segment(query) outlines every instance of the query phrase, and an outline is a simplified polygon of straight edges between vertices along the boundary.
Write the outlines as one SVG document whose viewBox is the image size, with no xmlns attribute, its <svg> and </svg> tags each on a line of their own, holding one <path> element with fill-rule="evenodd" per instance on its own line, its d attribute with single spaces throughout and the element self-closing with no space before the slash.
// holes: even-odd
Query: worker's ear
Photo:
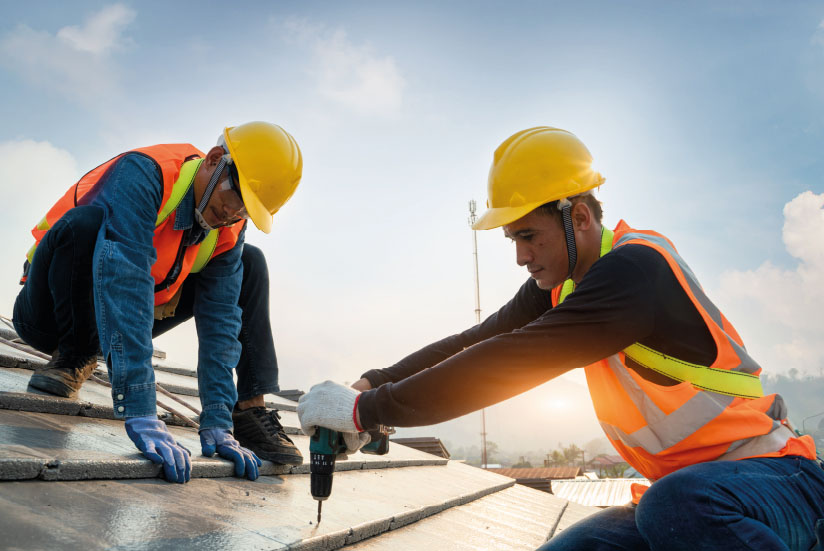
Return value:
<svg viewBox="0 0 824 551">
<path fill-rule="evenodd" d="M 225 152 L 222 146 L 215 146 L 209 150 L 203 162 L 209 167 L 217 166 Z"/>
<path fill-rule="evenodd" d="M 589 206 L 582 202 L 580 202 L 573 205 L 571 213 L 571 216 L 575 230 L 581 231 L 585 231 L 589 229 L 593 222 L 593 214 Z"/>
</svg>

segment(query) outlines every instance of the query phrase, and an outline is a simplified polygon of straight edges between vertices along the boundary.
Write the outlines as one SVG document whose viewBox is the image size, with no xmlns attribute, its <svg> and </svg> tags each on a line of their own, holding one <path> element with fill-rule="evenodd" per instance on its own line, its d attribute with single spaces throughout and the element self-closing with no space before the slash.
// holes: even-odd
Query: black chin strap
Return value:
<svg viewBox="0 0 824 551">
<path fill-rule="evenodd" d="M 566 241 L 569 263 L 569 269 L 568 278 L 571 279 L 577 262 L 577 252 L 573 225 L 571 217 L 571 205 L 568 201 L 562 208 L 562 222 L 564 229 Z"/>
</svg>

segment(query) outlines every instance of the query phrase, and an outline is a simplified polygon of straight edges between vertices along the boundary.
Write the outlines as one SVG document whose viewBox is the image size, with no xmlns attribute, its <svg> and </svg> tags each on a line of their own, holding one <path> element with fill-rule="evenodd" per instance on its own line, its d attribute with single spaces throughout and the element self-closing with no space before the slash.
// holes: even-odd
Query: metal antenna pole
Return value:
<svg viewBox="0 0 824 551">
<path fill-rule="evenodd" d="M 474 273 L 475 279 L 475 312 L 476 324 L 480 324 L 481 318 L 479 283 L 478 252 L 477 243 L 477 231 L 472 230 L 473 240 Z M 482 438 L 481 466 L 485 469 L 488 465 L 487 458 L 487 453 L 485 419 L 485 409 L 481 409 L 482 425 L 482 430 L 481 434 Z M 470 227 L 477 221 L 476 210 L 476 200 L 470 200 L 469 205 L 470 217 L 468 218 Z"/>
</svg>

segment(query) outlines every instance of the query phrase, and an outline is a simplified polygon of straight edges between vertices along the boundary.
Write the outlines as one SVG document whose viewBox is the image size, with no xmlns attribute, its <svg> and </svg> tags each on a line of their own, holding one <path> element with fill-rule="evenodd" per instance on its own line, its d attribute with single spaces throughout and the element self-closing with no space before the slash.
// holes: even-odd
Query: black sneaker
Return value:
<svg viewBox="0 0 824 551">
<path fill-rule="evenodd" d="M 55 395 L 65 397 L 73 397 L 78 391 L 82 385 L 91 375 L 97 365 L 97 355 L 89 357 L 62 356 L 56 351 L 47 364 L 32 375 L 29 382 L 30 387 Z"/>
<path fill-rule="evenodd" d="M 270 461 L 277 464 L 292 465 L 300 465 L 303 461 L 303 456 L 290 438 L 286 435 L 280 422 L 277 410 L 268 410 L 264 407 L 254 407 L 243 410 L 233 410 L 232 417 L 234 428 L 234 436 L 242 446 L 252 451 L 261 459 Z"/>
</svg>

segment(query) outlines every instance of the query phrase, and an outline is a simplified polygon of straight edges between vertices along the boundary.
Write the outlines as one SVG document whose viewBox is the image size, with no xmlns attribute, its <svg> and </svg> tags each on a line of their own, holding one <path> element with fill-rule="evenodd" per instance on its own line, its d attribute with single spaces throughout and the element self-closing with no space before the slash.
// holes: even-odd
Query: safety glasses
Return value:
<svg viewBox="0 0 824 551">
<path fill-rule="evenodd" d="M 242 219 L 250 219 L 242 199 L 242 194 L 236 180 L 237 176 L 236 170 L 233 165 L 227 165 L 227 170 L 228 178 L 220 183 L 216 188 L 223 193 L 223 199 L 230 208 L 237 211 L 238 218 L 234 221 L 236 222 Z"/>
</svg>

